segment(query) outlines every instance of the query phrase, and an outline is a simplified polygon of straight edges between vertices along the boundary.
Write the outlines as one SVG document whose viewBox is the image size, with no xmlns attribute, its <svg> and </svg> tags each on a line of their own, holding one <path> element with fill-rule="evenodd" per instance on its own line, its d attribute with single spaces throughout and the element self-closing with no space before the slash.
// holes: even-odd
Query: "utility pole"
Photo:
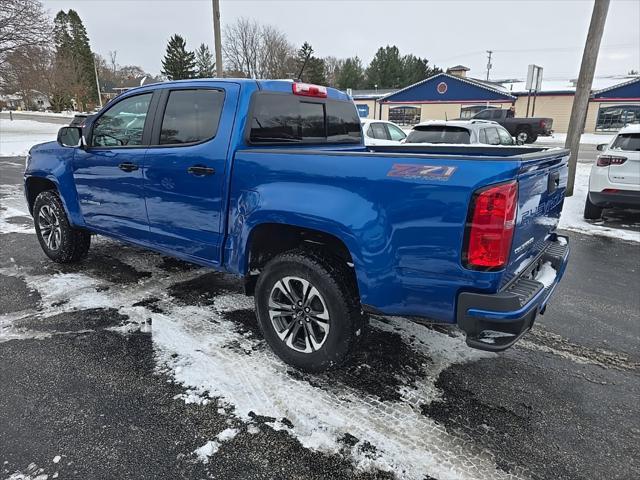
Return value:
<svg viewBox="0 0 640 480">
<path fill-rule="evenodd" d="M 583 54 L 581 66 L 576 88 L 567 135 L 564 147 L 570 149 L 569 168 L 569 173 L 566 196 L 573 196 L 575 176 L 581 135 L 585 124 L 590 94 L 599 50 L 609 6 L 611 0 L 595 0 L 590 24 Z"/>
<path fill-rule="evenodd" d="M 489 81 L 490 73 L 490 71 L 492 67 L 491 60 L 493 51 L 489 50 L 487 50 L 488 58 L 487 69 L 486 80 Z"/>
<path fill-rule="evenodd" d="M 214 36 L 215 61 L 216 63 L 216 75 L 219 79 L 223 77 L 223 70 L 221 44 L 220 17 L 220 0 L 212 0 L 213 12 Z"/>
<path fill-rule="evenodd" d="M 98 97 L 100 108 L 102 108 L 103 104 L 101 96 L 99 79 L 98 75 L 96 57 L 94 53 L 94 59 L 93 57 L 94 63 L 94 68 L 95 78 L 97 89 Z"/>
</svg>

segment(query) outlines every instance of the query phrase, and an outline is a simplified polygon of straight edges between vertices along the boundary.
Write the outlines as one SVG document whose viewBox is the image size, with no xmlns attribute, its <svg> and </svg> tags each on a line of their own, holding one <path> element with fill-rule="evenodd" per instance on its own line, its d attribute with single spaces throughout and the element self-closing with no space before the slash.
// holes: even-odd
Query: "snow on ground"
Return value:
<svg viewBox="0 0 640 480">
<path fill-rule="evenodd" d="M 0 184 L 0 234 L 5 233 L 35 233 L 31 220 L 23 190 L 19 185 Z M 0 179 L 2 174 L 0 173 Z"/>
<path fill-rule="evenodd" d="M 58 124 L 19 119 L 10 120 L 5 118 L 0 118 L 0 156 L 26 156 L 29 150 L 33 145 L 56 140 L 57 134 L 62 125 Z"/>
<path fill-rule="evenodd" d="M 210 457 L 216 453 L 219 449 L 222 442 L 228 441 L 233 439 L 239 432 L 239 430 L 234 428 L 228 428 L 218 434 L 215 440 L 212 440 L 206 443 L 201 447 L 197 449 L 193 452 L 198 458 L 200 461 L 207 462 Z"/>
<path fill-rule="evenodd" d="M 616 133 L 584 133 L 581 137 L 580 144 L 599 144 L 608 143 L 612 140 Z M 564 145 L 565 144 L 567 133 L 555 133 L 551 136 L 547 137 L 539 137 L 538 140 L 539 143 L 556 143 Z"/>
<path fill-rule="evenodd" d="M 37 116 L 47 117 L 52 118 L 73 118 L 77 114 L 82 112 L 69 111 L 57 112 L 59 113 L 53 112 L 32 111 L 28 110 L 21 110 L 19 111 L 12 111 L 11 115 L 19 117 L 22 115 Z"/>
<path fill-rule="evenodd" d="M 578 163 L 576 173 L 573 196 L 565 198 L 562 212 L 558 228 L 593 235 L 597 235 L 626 240 L 640 242 L 640 232 L 604 226 L 604 221 L 586 221 L 583 216 L 585 202 L 588 192 L 588 188 L 589 176 L 592 165 L 588 164 Z"/>
<path fill-rule="evenodd" d="M 448 432 L 443 425 L 422 414 L 421 407 L 438 398 L 440 394 L 435 382 L 440 372 L 453 363 L 468 362 L 494 355 L 467 348 L 463 336 L 440 333 L 401 318 L 371 322 L 380 335 L 400 335 L 402 342 L 423 360 L 424 376 L 405 378 L 397 388 L 398 398 L 385 400 L 374 394 L 364 392 L 360 386 L 330 373 L 310 376 L 295 372 L 276 357 L 262 339 L 238 327 L 238 323 L 228 317 L 230 312 L 246 313 L 252 322 L 252 299 L 236 293 L 220 293 L 212 305 L 182 305 L 169 294 L 172 285 L 202 276 L 207 270 L 168 272 L 160 267 L 163 257 L 98 237 L 91 250 L 117 252 L 118 260 L 150 275 L 128 285 L 114 284 L 87 269 L 52 275 L 31 274 L 15 265 L 0 269 L 1 274 L 22 277 L 29 287 L 36 289 L 42 297 L 42 306 L 32 312 L 20 312 L 20 316 L 33 315 L 48 317 L 62 312 L 92 308 L 117 308 L 120 313 L 128 316 L 129 327 L 117 331 L 126 336 L 136 326 L 150 329 L 155 348 L 158 371 L 172 376 L 185 387 L 185 393 L 175 400 L 207 404 L 213 397 L 218 399 L 217 407 L 255 427 L 254 415 L 274 418 L 270 425 L 295 437 L 306 447 L 323 452 L 349 454 L 356 465 L 363 470 L 374 468 L 403 472 L 403 479 L 421 479 L 428 475 L 441 479 L 491 479 L 518 478 L 497 468 L 491 454 Z M 38 332 L 21 329 L 15 322 L 20 318 L 0 314 L 0 341 L 12 338 L 41 338 Z M 194 453 L 202 458 L 213 454 L 234 432 L 224 432 Z M 155 309 L 133 304 L 150 296 L 159 299 Z M 342 440 L 347 433 L 360 440 L 347 448 Z M 363 363 L 361 369 L 373 368 Z"/>
</svg>

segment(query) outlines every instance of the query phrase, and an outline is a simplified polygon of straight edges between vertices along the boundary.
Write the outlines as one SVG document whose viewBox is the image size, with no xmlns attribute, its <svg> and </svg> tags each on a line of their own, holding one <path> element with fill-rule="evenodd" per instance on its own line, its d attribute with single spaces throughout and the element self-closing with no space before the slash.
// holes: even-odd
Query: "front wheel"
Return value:
<svg viewBox="0 0 640 480">
<path fill-rule="evenodd" d="M 359 342 L 366 327 L 366 317 L 360 306 L 356 288 L 346 266 L 337 261 L 330 260 L 319 254 L 303 251 L 293 251 L 279 255 L 267 263 L 258 280 L 255 292 L 255 302 L 259 325 L 267 342 L 276 354 L 285 362 L 301 370 L 312 372 L 318 372 L 339 366 L 346 361 Z"/>
<path fill-rule="evenodd" d="M 34 203 L 33 211 L 35 228 L 38 240 L 44 253 L 51 259 L 59 263 L 70 263 L 79 261 L 87 256 L 90 245 L 91 237 L 89 233 L 72 227 L 69 222 L 59 196 L 53 191 L 44 191 L 38 195 Z"/>
<path fill-rule="evenodd" d="M 584 215 L 583 215 L 585 219 L 594 220 L 600 219 L 602 215 L 603 208 L 596 205 L 592 203 L 590 199 L 588 194 L 585 202 Z"/>
</svg>

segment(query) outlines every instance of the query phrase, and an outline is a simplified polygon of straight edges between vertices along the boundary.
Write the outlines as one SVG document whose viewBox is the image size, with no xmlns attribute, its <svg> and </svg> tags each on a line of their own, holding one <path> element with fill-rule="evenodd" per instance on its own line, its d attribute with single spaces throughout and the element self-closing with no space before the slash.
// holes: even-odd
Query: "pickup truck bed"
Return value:
<svg viewBox="0 0 640 480">
<path fill-rule="evenodd" d="M 469 346 L 496 351 L 506 349 L 531 327 L 536 315 L 543 311 L 567 264 L 568 243 L 555 233 L 566 189 L 568 150 L 519 147 L 364 147 L 355 105 L 341 92 L 287 81 L 213 80 L 157 84 L 127 92 L 120 101 L 142 94 L 154 113 L 126 113 L 129 139 L 134 124 L 143 145 L 96 145 L 96 131 L 104 131 L 109 105 L 81 130 L 62 129 L 59 141 L 32 148 L 25 175 L 25 190 L 44 252 L 55 261 L 78 261 L 86 256 L 92 232 L 107 235 L 189 261 L 240 275 L 245 279 L 247 293 L 255 296 L 258 322 L 269 344 L 284 360 L 299 368 L 315 371 L 340 365 L 357 345 L 366 324 L 365 312 L 381 315 L 401 315 L 421 321 L 456 324 L 466 332 Z M 212 91 L 224 93 L 215 99 L 220 110 L 215 137 L 202 141 L 161 145 L 173 92 Z M 58 249 L 51 249 L 52 218 L 63 226 Z M 109 124 L 108 137 L 117 139 L 119 123 Z M 168 138 L 180 137 L 179 127 Z"/>
</svg>

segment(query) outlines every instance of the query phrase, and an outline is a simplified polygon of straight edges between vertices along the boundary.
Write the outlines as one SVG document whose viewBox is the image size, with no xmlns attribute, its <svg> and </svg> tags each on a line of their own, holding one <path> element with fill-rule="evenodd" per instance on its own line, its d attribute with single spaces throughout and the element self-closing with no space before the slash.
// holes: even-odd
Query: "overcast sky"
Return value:
<svg viewBox="0 0 640 480">
<path fill-rule="evenodd" d="M 357 55 L 367 64 L 379 46 L 389 44 L 398 46 L 402 54 L 411 53 L 425 58 L 443 68 L 461 63 L 471 68 L 471 76 L 484 78 L 487 60 L 485 50 L 494 50 L 491 77 L 495 79 L 526 77 L 527 64 L 534 63 L 543 66 L 545 79 L 568 79 L 577 77 L 593 4 L 592 0 L 412 0 L 324 0 L 221 0 L 221 21 L 223 26 L 243 16 L 278 27 L 296 46 L 308 40 L 318 56 L 347 57 Z M 188 48 L 195 49 L 202 41 L 213 47 L 212 6 L 210 0 L 43 0 L 52 17 L 60 9 L 76 9 L 86 26 L 93 50 L 106 58 L 110 50 L 117 50 L 117 63 L 139 65 L 152 74 L 159 73 L 167 41 L 173 33 L 180 33 L 187 41 Z M 596 75 L 626 74 L 630 69 L 640 70 L 640 0 L 612 0 L 606 24 Z"/>
</svg>

